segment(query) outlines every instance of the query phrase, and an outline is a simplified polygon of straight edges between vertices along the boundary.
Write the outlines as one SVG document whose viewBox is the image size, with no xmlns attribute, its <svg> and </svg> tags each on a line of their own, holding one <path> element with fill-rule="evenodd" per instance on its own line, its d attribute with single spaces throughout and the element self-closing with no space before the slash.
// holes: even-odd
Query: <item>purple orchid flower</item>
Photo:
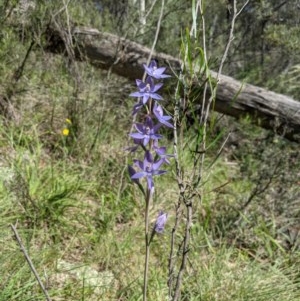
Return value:
<svg viewBox="0 0 300 301">
<path fill-rule="evenodd" d="M 152 119 L 151 120 L 150 116 L 147 116 L 144 124 L 138 123 L 135 124 L 135 128 L 139 132 L 130 134 L 131 137 L 135 139 L 143 140 L 143 145 L 146 146 L 152 138 L 153 141 L 154 140 L 161 139 L 162 137 L 162 135 L 156 133 L 159 128 L 160 128 L 160 124 L 154 125 Z"/>
<path fill-rule="evenodd" d="M 153 228 L 149 242 L 149 246 L 152 241 L 155 234 L 162 234 L 164 232 L 165 224 L 166 224 L 168 215 L 162 211 L 160 211 L 155 223 L 155 224 Z"/>
<path fill-rule="evenodd" d="M 134 115 L 138 113 L 144 105 L 143 101 L 141 99 L 138 103 L 133 106 L 132 115 Z"/>
<path fill-rule="evenodd" d="M 132 146 L 131 146 L 125 149 L 126 150 L 132 153 L 136 151 L 138 148 L 138 147 L 143 145 L 143 139 L 133 139 L 133 143 L 136 145 Z"/>
<path fill-rule="evenodd" d="M 162 97 L 158 94 L 154 92 L 158 91 L 161 88 L 163 84 L 162 83 L 154 84 L 154 82 L 152 78 L 148 76 L 146 79 L 146 81 L 144 82 L 138 79 L 136 81 L 137 87 L 138 85 L 139 91 L 137 92 L 132 93 L 128 96 L 135 97 L 142 97 L 142 103 L 145 104 L 146 104 L 149 98 L 150 98 L 158 100 L 162 100 Z"/>
<path fill-rule="evenodd" d="M 145 197 L 146 195 L 144 189 L 142 185 L 139 180 L 140 179 L 132 179 L 133 182 L 138 185 L 139 189 L 141 190 L 144 195 Z M 128 171 L 131 178 L 136 172 L 136 171 L 132 166 L 128 165 Z"/>
<path fill-rule="evenodd" d="M 163 110 L 161 106 L 156 103 L 155 103 L 153 108 L 153 112 L 158 121 L 162 124 L 168 127 L 173 128 L 175 127 L 170 123 L 169 124 L 168 120 L 173 119 L 171 117 L 167 115 L 163 115 Z"/>
<path fill-rule="evenodd" d="M 166 68 L 164 67 L 158 68 L 155 60 L 152 60 L 148 66 L 145 64 L 143 64 L 145 70 L 148 75 L 156 79 L 159 79 L 171 77 L 170 75 L 162 74 L 165 72 Z"/>
<path fill-rule="evenodd" d="M 142 178 L 146 176 L 148 189 L 149 189 L 152 193 L 154 189 L 154 185 L 153 176 L 157 175 L 161 175 L 167 172 L 163 170 L 159 170 L 160 166 L 164 162 L 161 160 L 154 162 L 152 154 L 148 151 L 145 151 L 145 156 L 143 161 L 138 160 L 134 160 L 135 165 L 139 167 L 141 171 L 131 175 L 131 180 L 136 180 Z"/>
<path fill-rule="evenodd" d="M 134 174 L 136 174 L 136 171 L 132 166 L 128 165 L 128 171 L 131 178 Z M 132 179 L 134 183 L 138 184 L 139 183 L 139 179 Z"/>
<path fill-rule="evenodd" d="M 165 213 L 162 211 L 160 211 L 155 224 L 154 229 L 155 232 L 160 234 L 163 233 L 167 219 L 167 213 Z"/>
<path fill-rule="evenodd" d="M 162 161 L 163 159 L 163 162 L 169 165 L 170 164 L 170 160 L 169 162 L 168 158 L 173 157 L 175 156 L 171 154 L 166 154 L 166 149 L 167 151 L 166 147 L 162 146 L 164 147 L 160 147 L 158 146 L 158 142 L 156 139 L 153 144 L 153 148 L 158 156 L 159 156 Z"/>
</svg>

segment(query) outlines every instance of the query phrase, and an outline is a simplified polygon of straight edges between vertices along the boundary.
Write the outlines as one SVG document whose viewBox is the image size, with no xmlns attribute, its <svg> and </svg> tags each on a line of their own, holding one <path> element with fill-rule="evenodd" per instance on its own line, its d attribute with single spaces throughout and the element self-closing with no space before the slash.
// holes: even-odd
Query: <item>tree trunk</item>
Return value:
<svg viewBox="0 0 300 301">
<path fill-rule="evenodd" d="M 215 111 L 239 118 L 246 116 L 250 116 L 254 123 L 264 128 L 275 130 L 278 134 L 292 141 L 300 143 L 300 103 L 287 96 L 269 91 L 263 88 L 248 84 L 244 84 L 228 76 L 220 75 L 219 80 L 215 103 L 213 107 Z M 108 69 L 117 74 L 132 79 L 142 78 L 144 70 L 142 64 L 146 62 L 150 53 L 150 49 L 137 43 L 131 41 L 108 33 L 99 32 L 98 30 L 84 27 L 74 27 L 72 31 L 72 37 L 76 46 L 75 53 L 77 59 L 82 60 L 87 60 L 92 64 L 101 68 Z M 47 40 L 49 41 L 46 50 L 59 53 L 66 53 L 66 44 L 63 38 L 66 33 L 52 28 L 48 32 Z M 152 57 L 158 61 L 160 65 L 168 66 L 173 70 L 178 74 L 181 67 L 181 60 L 163 53 L 154 53 Z M 199 105 L 202 101 L 202 96 L 199 94 Z M 212 76 L 216 78 L 216 73 L 211 71 Z"/>
</svg>

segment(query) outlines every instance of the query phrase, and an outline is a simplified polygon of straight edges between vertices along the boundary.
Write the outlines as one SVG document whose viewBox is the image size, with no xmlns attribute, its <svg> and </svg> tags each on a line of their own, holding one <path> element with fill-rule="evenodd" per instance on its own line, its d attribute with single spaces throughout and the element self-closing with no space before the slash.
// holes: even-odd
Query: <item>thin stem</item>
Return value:
<svg viewBox="0 0 300 301">
<path fill-rule="evenodd" d="M 146 7 L 145 0 L 140 0 L 140 18 L 141 30 L 141 34 L 144 34 L 145 30 L 146 22 Z"/>
<path fill-rule="evenodd" d="M 169 258 L 169 266 L 168 264 L 169 273 L 168 278 L 169 296 L 170 300 L 172 298 L 173 288 L 174 273 L 175 259 L 175 239 L 177 230 L 179 225 L 180 215 L 180 210 L 185 191 L 183 182 L 182 181 L 181 167 L 180 166 L 178 151 L 178 126 L 180 118 L 179 114 L 180 108 L 180 83 L 182 79 L 182 74 L 180 74 L 176 89 L 175 96 L 176 101 L 175 102 L 173 122 L 174 126 L 174 142 L 173 146 L 174 152 L 174 156 L 176 172 L 177 184 L 179 188 L 180 193 L 178 199 L 175 210 L 176 210 L 175 217 L 175 222 L 174 226 L 172 230 L 171 241 L 170 253 Z"/>
<path fill-rule="evenodd" d="M 204 86 L 203 99 L 202 106 L 201 119 L 201 123 L 203 127 L 202 132 L 203 137 L 202 138 L 202 144 L 201 148 L 202 153 L 200 162 L 198 170 L 197 179 L 194 183 L 198 186 L 198 185 L 202 179 L 204 162 L 206 153 L 206 147 L 207 123 L 210 105 L 213 100 L 213 96 L 209 97 L 208 104 L 206 104 L 206 100 L 208 88 L 209 84 L 206 82 Z M 200 13 L 202 22 L 202 41 L 203 45 L 204 61 L 205 67 L 206 77 L 209 78 L 209 73 L 207 56 L 206 39 L 206 26 L 203 7 L 204 5 L 203 1 L 199 0 Z M 197 158 L 198 162 L 199 158 Z M 206 112 L 205 110 L 206 107 Z"/>
<path fill-rule="evenodd" d="M 148 285 L 148 278 L 149 262 L 150 250 L 149 231 L 149 210 L 151 197 L 151 193 L 148 188 L 147 193 L 146 199 L 145 218 L 145 243 L 146 251 L 145 258 L 144 273 L 144 277 L 143 296 L 143 301 L 146 301 L 147 299 Z"/>
<path fill-rule="evenodd" d="M 169 267 L 168 265 L 169 273 L 168 278 L 169 296 L 170 300 L 171 300 L 173 292 L 174 271 L 175 261 L 175 242 L 176 232 L 178 228 L 180 220 L 180 212 L 182 201 L 180 196 L 176 205 L 175 211 L 176 210 L 175 218 L 175 222 L 174 226 L 172 230 L 171 239 L 171 247 L 169 259 Z"/>
<path fill-rule="evenodd" d="M 181 290 L 182 280 L 188 258 L 189 247 L 190 241 L 190 230 L 192 222 L 192 204 L 193 203 L 190 202 L 186 203 L 187 216 L 185 228 L 185 232 L 183 244 L 183 251 L 182 255 L 181 264 L 178 274 L 175 287 L 175 291 L 174 296 L 172 300 L 175 301 L 180 300 Z"/>
<path fill-rule="evenodd" d="M 22 242 L 17 230 L 15 226 L 11 224 L 10 226 L 14 233 L 16 239 L 20 247 L 20 248 L 24 255 L 26 260 L 36 279 L 38 283 L 44 294 L 47 301 L 51 301 L 51 299 L 40 278 L 37 271 L 36 270 Z"/>
<path fill-rule="evenodd" d="M 163 17 L 164 5 L 164 0 L 162 0 L 161 7 L 160 15 L 158 20 L 157 23 L 155 35 L 154 40 L 151 47 L 150 53 L 147 60 L 147 65 L 149 65 L 150 61 L 151 61 L 154 50 L 157 43 L 158 38 L 161 26 L 161 22 Z M 147 74 L 144 71 L 143 80 L 144 81 L 145 79 Z"/>
</svg>

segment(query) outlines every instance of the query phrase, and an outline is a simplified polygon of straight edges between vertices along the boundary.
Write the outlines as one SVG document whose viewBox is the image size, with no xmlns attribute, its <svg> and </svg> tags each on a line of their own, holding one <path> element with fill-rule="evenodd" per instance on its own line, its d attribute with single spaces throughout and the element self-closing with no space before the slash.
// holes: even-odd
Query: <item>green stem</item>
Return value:
<svg viewBox="0 0 300 301">
<path fill-rule="evenodd" d="M 143 297 L 143 301 L 147 301 L 148 274 L 149 266 L 150 245 L 149 238 L 149 211 L 151 195 L 151 193 L 148 189 L 146 199 L 145 219 L 145 240 L 146 252 L 145 257 L 144 274 L 144 278 Z"/>
</svg>

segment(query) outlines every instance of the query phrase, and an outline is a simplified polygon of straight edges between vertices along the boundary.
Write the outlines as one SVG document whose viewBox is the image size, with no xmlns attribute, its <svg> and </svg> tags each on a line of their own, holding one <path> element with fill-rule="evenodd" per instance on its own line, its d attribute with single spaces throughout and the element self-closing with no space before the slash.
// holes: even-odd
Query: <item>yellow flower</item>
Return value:
<svg viewBox="0 0 300 301">
<path fill-rule="evenodd" d="M 70 119 L 67 118 L 65 119 L 66 123 L 67 123 L 71 125 L 72 123 Z"/>
<path fill-rule="evenodd" d="M 64 136 L 68 136 L 69 134 L 69 129 L 65 128 L 64 128 L 62 132 L 62 133 Z"/>
</svg>

